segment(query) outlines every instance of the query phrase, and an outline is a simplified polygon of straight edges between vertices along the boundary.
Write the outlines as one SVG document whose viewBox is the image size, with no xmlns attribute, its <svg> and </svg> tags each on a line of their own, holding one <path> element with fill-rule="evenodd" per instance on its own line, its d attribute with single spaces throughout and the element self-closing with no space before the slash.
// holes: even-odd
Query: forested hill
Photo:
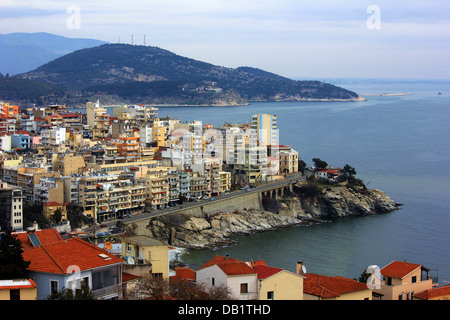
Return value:
<svg viewBox="0 0 450 320">
<path fill-rule="evenodd" d="M 66 99 L 71 94 L 79 97 L 106 96 L 125 102 L 144 103 L 205 104 L 228 105 L 242 104 L 251 101 L 290 101 L 313 100 L 356 100 L 360 97 L 355 93 L 330 84 L 318 81 L 296 81 L 259 69 L 250 67 L 228 68 L 184 57 L 163 49 L 156 47 L 121 44 L 106 44 L 100 46 L 79 50 L 56 59 L 32 71 L 16 76 L 65 88 L 70 94 L 65 94 Z"/>
</svg>

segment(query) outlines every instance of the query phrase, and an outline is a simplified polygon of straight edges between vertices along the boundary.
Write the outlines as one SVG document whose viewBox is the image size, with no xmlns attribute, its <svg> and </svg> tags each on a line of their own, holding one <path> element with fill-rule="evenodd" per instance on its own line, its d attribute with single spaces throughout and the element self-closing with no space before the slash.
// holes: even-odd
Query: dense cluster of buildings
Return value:
<svg viewBox="0 0 450 320">
<path fill-rule="evenodd" d="M 185 202 L 212 197 L 260 182 L 280 179 L 285 174 L 298 171 L 298 153 L 289 146 L 278 144 L 277 116 L 266 114 L 253 115 L 249 123 L 217 127 L 197 121 L 185 122 L 171 118 L 159 118 L 157 108 L 145 105 L 102 107 L 97 103 L 87 103 L 85 113 L 73 112 L 60 105 L 21 110 L 16 106 L 1 104 L 0 119 L 1 164 L 0 171 L 0 231 L 11 229 L 22 245 L 24 260 L 29 262 L 26 279 L 12 279 L 0 280 L 0 300 L 43 300 L 65 288 L 79 289 L 81 283 L 87 284 L 97 299 L 127 299 L 138 288 L 137 283 L 144 277 L 187 282 L 192 286 L 200 283 L 208 288 L 223 286 L 228 288 L 232 299 L 243 300 L 352 300 L 449 299 L 450 286 L 439 287 L 423 265 L 397 260 L 371 274 L 366 283 L 347 278 L 307 273 L 300 260 L 293 272 L 269 265 L 264 261 L 243 261 L 229 257 L 216 256 L 196 270 L 187 267 L 169 268 L 175 249 L 160 241 L 144 235 L 120 235 L 115 242 L 109 240 L 94 244 L 75 236 L 63 238 L 57 228 L 41 229 L 36 225 L 24 229 L 23 210 L 25 205 L 41 207 L 45 218 L 62 221 L 66 220 L 69 206 L 77 206 L 87 216 L 98 222 L 136 214 L 148 210 L 156 210 Z M 142 292 L 141 299 L 153 299 Z M 328 178 L 335 173 L 326 171 Z"/>
<path fill-rule="evenodd" d="M 162 118 L 158 116 L 158 108 L 142 105 L 101 107 L 99 103 L 88 102 L 85 112 L 74 112 L 61 105 L 23 109 L 3 102 L 0 106 L 0 148 L 1 156 L 0 179 L 3 183 L 0 196 L 13 200 L 13 195 L 21 192 L 22 202 L 14 205 L 16 209 L 29 205 L 42 206 L 47 219 L 57 211 L 62 215 L 60 221 L 66 220 L 67 206 L 80 206 L 84 214 L 98 222 L 128 216 L 148 210 L 156 210 L 176 205 L 185 201 L 195 201 L 223 194 L 237 188 L 263 181 L 275 179 L 285 173 L 298 171 L 298 153 L 289 146 L 279 145 L 278 140 L 277 117 L 269 114 L 254 115 L 248 123 L 236 125 L 227 124 L 217 127 L 197 121 L 185 122 L 170 117 Z M 0 211 L 0 229 L 23 229 L 23 218 L 14 207 Z"/>
</svg>

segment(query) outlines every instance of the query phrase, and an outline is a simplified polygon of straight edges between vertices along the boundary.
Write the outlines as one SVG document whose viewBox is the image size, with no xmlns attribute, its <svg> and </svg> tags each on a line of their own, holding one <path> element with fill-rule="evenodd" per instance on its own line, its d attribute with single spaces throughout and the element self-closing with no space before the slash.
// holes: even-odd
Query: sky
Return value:
<svg viewBox="0 0 450 320">
<path fill-rule="evenodd" d="M 88 0 L 74 1 L 51 0 L 0 0 L 0 34 L 19 32 L 46 32 L 73 38 L 90 38 L 116 43 L 145 44 L 163 48 L 183 56 L 227 67 L 251 66 L 295 79 L 334 78 L 379 78 L 450 79 L 450 0 L 229 0 L 152 0 L 146 1 Z"/>
</svg>

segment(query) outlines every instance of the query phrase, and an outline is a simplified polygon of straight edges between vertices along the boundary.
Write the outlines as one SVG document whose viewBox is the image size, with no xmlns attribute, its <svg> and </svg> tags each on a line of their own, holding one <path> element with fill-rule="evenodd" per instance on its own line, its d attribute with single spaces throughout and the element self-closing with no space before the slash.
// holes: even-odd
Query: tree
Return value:
<svg viewBox="0 0 450 320">
<path fill-rule="evenodd" d="M 150 276 L 145 276 L 140 278 L 136 285 L 128 293 L 128 300 L 141 300 L 146 299 L 163 300 L 168 298 L 168 280 L 161 278 L 154 277 Z"/>
<path fill-rule="evenodd" d="M 53 216 L 53 220 L 57 223 L 61 222 L 62 216 L 62 212 L 60 208 L 59 208 L 54 212 Z"/>
<path fill-rule="evenodd" d="M 348 177 L 353 178 L 357 173 L 354 167 L 352 167 L 348 164 L 346 164 L 343 169 L 342 171 L 343 175 L 345 175 L 348 179 Z"/>
<path fill-rule="evenodd" d="M 4 233 L 0 234 L 0 279 L 4 280 L 9 279 L 26 278 L 26 270 L 31 263 L 28 261 L 24 261 L 22 254 L 23 250 L 22 245 L 19 239 L 11 234 L 11 230 L 8 230 Z"/>
<path fill-rule="evenodd" d="M 312 161 L 313 161 L 316 168 L 326 168 L 328 167 L 328 163 L 324 161 L 319 158 L 313 158 Z"/>
<path fill-rule="evenodd" d="M 171 298 L 179 300 L 234 300 L 231 291 L 226 285 L 218 285 L 211 287 L 208 286 L 204 283 L 194 283 L 182 279 L 178 279 L 170 282 L 169 294 Z"/>
<path fill-rule="evenodd" d="M 298 163 L 298 171 L 302 172 L 303 173 L 306 167 L 306 162 L 302 160 L 299 160 Z"/>
<path fill-rule="evenodd" d="M 165 300 L 232 300 L 233 298 L 231 291 L 228 287 L 223 285 L 219 286 L 210 287 L 202 283 L 195 283 L 181 279 L 169 281 L 162 278 L 157 278 L 149 276 L 146 276 L 139 279 L 137 283 L 127 294 L 129 300 L 140 300 L 144 299 Z"/>
</svg>

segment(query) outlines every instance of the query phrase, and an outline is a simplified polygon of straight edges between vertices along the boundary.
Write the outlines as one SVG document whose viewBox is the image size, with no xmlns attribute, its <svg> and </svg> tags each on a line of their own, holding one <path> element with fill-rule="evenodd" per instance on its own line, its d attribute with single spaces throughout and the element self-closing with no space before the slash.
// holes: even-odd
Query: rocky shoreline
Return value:
<svg viewBox="0 0 450 320">
<path fill-rule="evenodd" d="M 152 220 L 147 227 L 149 234 L 153 237 L 164 241 L 174 246 L 189 249 L 211 249 L 236 244 L 239 237 L 261 232 L 308 225 L 314 223 L 318 223 L 340 217 L 351 216 L 359 216 L 384 213 L 398 210 L 401 204 L 392 200 L 384 192 L 374 189 L 366 189 L 356 190 L 344 187 L 323 187 L 315 185 L 304 184 L 300 186 L 296 186 L 292 192 L 282 198 L 277 200 L 269 198 L 263 199 L 264 210 L 245 209 L 232 212 L 221 212 L 205 217 L 192 217 L 182 214 L 167 215 Z"/>
</svg>

